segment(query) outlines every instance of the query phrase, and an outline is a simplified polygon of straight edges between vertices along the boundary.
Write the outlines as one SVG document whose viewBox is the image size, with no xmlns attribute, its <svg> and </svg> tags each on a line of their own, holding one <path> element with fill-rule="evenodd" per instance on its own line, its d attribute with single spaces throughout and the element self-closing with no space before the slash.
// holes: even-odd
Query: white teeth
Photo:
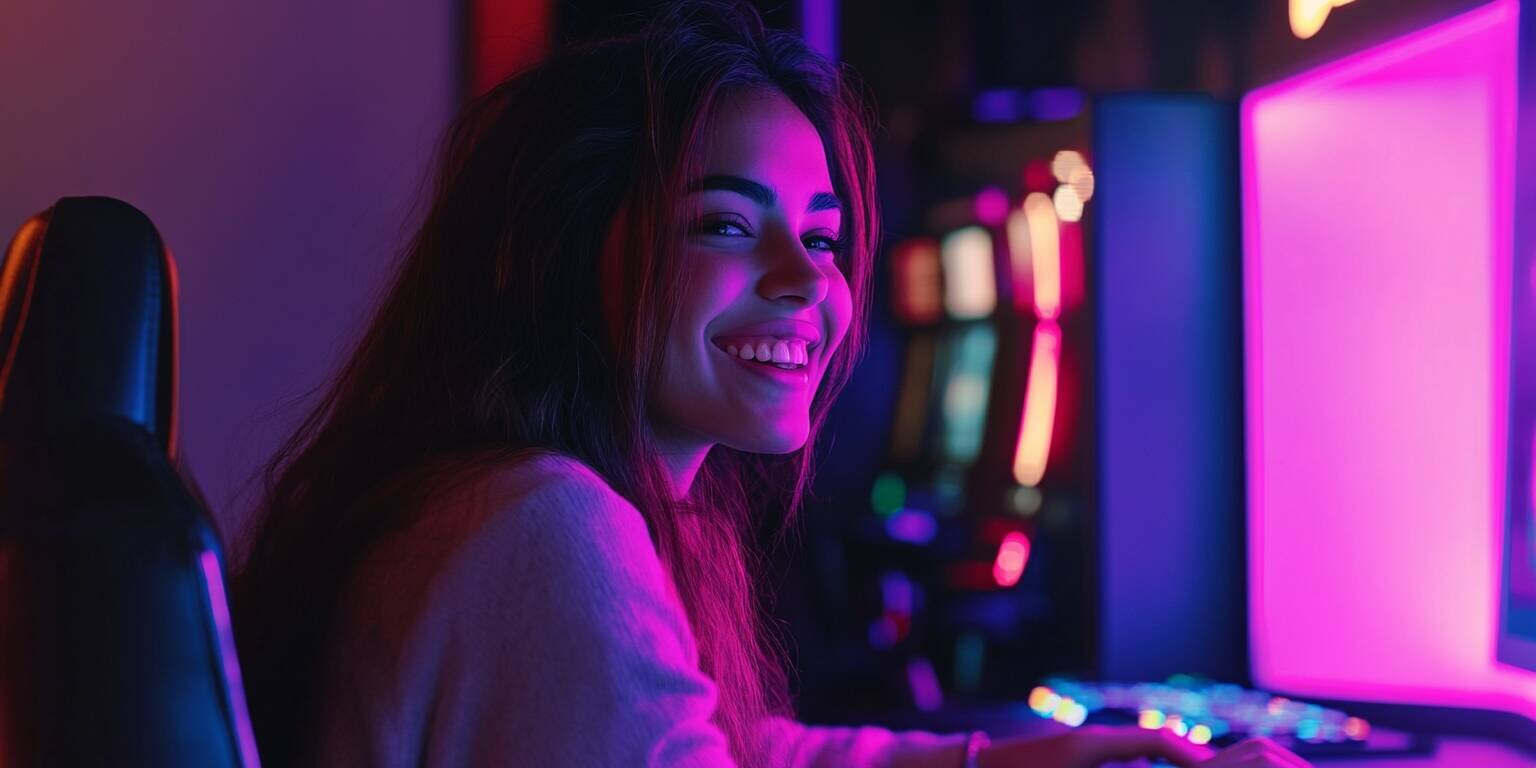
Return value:
<svg viewBox="0 0 1536 768">
<path fill-rule="evenodd" d="M 804 339 L 790 338 L 781 339 L 768 337 L 757 340 L 744 342 L 739 346 L 734 343 L 724 345 L 724 349 L 728 354 L 745 360 L 776 364 L 782 367 L 805 366 L 809 361 L 808 343 Z"/>
</svg>

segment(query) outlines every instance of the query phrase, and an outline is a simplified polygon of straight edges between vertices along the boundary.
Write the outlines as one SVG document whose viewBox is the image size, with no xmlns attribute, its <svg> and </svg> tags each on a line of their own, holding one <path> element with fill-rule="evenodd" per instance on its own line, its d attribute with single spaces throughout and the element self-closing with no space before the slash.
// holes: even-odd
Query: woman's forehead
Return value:
<svg viewBox="0 0 1536 768">
<path fill-rule="evenodd" d="M 705 176 L 737 176 L 753 179 L 772 188 L 782 197 L 790 196 L 808 198 L 817 193 L 832 191 L 824 144 L 815 127 L 789 99 L 777 91 L 755 90 L 731 94 L 717 107 L 708 129 L 702 168 Z"/>
</svg>

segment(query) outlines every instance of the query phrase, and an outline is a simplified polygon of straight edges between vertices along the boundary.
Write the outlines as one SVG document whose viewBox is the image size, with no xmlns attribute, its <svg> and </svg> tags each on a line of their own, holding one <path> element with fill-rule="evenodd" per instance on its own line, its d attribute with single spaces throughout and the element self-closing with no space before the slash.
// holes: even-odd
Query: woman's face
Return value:
<svg viewBox="0 0 1536 768">
<path fill-rule="evenodd" d="M 726 99 L 709 129 L 703 176 L 684 197 L 689 223 L 683 257 L 689 278 L 666 348 L 660 385 L 651 402 L 653 425 L 660 440 L 671 450 L 706 450 L 716 442 L 751 453 L 787 453 L 802 447 L 808 436 L 810 405 L 830 359 L 847 334 L 852 310 L 850 288 L 835 259 L 844 219 L 830 179 L 823 143 L 813 125 L 786 97 L 775 91 L 748 91 Z"/>
</svg>

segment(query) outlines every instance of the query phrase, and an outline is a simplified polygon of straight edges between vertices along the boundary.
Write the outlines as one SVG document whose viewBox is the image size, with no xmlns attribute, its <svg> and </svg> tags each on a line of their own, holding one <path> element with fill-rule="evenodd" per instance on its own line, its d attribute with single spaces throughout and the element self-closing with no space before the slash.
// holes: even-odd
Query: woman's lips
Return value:
<svg viewBox="0 0 1536 768">
<path fill-rule="evenodd" d="M 719 352 L 730 359 L 734 364 L 740 366 L 756 377 L 781 386 L 788 386 L 794 388 L 806 388 L 810 381 L 809 373 L 811 366 L 807 364 L 791 369 L 780 368 L 775 363 L 744 359 L 737 355 L 730 355 L 726 350 L 717 348 Z"/>
<path fill-rule="evenodd" d="M 804 320 L 781 318 L 738 326 L 725 330 L 714 336 L 712 340 L 757 338 L 796 339 L 803 341 L 809 347 L 818 347 L 822 339 L 820 325 Z"/>
<path fill-rule="evenodd" d="M 808 364 L 810 360 L 809 347 L 804 340 L 793 338 L 786 339 L 773 337 L 721 337 L 714 340 L 715 346 L 724 350 L 729 354 L 750 361 L 798 366 Z"/>
</svg>

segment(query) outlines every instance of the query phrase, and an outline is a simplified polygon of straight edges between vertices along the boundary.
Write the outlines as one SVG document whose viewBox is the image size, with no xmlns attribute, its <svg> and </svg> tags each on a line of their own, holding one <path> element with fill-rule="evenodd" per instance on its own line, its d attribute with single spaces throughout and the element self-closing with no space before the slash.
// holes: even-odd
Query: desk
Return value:
<svg viewBox="0 0 1536 768">
<path fill-rule="evenodd" d="M 1341 768 L 1536 768 L 1536 756 L 1531 756 L 1504 745 L 1491 742 L 1449 737 L 1443 737 L 1438 740 L 1438 747 L 1434 755 L 1409 757 L 1384 757 L 1361 759 L 1332 759 L 1316 764 L 1322 768 L 1336 767 Z"/>
</svg>

